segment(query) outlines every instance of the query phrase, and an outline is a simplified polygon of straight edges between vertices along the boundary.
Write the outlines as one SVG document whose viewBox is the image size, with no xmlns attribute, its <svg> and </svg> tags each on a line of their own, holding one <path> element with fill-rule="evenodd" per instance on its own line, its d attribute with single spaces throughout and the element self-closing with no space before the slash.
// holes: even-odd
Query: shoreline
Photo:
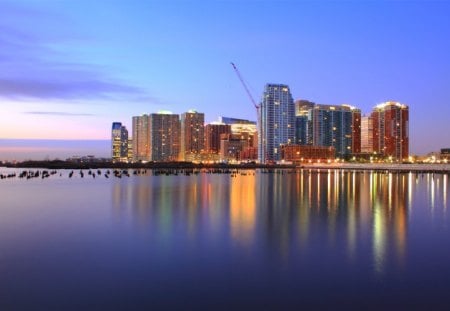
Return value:
<svg viewBox="0 0 450 311">
<path fill-rule="evenodd" d="M 410 164 L 382 163 L 335 163 L 325 164 L 316 163 L 312 164 L 308 164 L 302 165 L 302 168 L 307 169 L 332 169 L 343 170 L 380 171 L 410 173 L 408 172 L 419 173 L 450 173 L 450 164 L 445 163 L 439 164 L 426 164 L 422 163 L 418 164 Z"/>
<path fill-rule="evenodd" d="M 14 164 L 7 163 L 0 166 L 9 168 L 58 169 L 160 169 L 164 170 L 183 169 L 265 169 L 269 170 L 280 169 L 284 169 L 299 170 L 303 169 L 310 170 L 341 170 L 364 171 L 390 172 L 397 173 L 443 173 L 450 174 L 450 164 L 445 163 L 439 164 L 407 164 L 385 163 L 309 163 L 300 165 L 286 164 L 270 164 L 248 163 L 235 164 L 213 163 L 171 162 L 128 163 L 96 162 L 80 163 L 76 163 L 68 161 L 26 161 Z"/>
</svg>

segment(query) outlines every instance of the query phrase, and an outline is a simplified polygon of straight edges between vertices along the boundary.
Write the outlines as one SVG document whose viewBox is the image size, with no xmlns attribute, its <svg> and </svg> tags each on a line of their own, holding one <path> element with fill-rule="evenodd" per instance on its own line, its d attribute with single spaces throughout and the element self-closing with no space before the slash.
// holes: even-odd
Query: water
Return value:
<svg viewBox="0 0 450 311">
<path fill-rule="evenodd" d="M 385 174 L 352 172 L 299 170 L 295 173 L 284 171 L 268 174 L 258 171 L 246 171 L 236 176 L 203 173 L 189 176 L 132 176 L 128 178 L 80 177 L 77 171 L 69 180 L 67 171 L 62 171 L 48 179 L 19 180 L 0 180 L 0 310 L 94 310 L 252 309 L 270 310 L 301 309 L 404 310 L 447 309 L 450 304 L 450 222 L 448 214 L 448 175 Z"/>
</svg>

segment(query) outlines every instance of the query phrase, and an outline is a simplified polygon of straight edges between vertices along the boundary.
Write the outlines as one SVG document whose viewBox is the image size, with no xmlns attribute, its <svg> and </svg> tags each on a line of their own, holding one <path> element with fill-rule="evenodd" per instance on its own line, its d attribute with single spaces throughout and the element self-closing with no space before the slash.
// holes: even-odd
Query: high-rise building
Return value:
<svg viewBox="0 0 450 311">
<path fill-rule="evenodd" d="M 132 162 L 133 160 L 133 139 L 129 137 L 128 142 L 128 152 L 127 159 L 128 157 L 128 162 Z"/>
<path fill-rule="evenodd" d="M 302 145 L 312 145 L 312 125 L 310 121 L 309 122 L 310 116 L 310 111 L 315 107 L 315 103 L 305 100 L 296 100 L 295 103 L 296 114 L 295 121 L 295 144 Z"/>
<path fill-rule="evenodd" d="M 304 100 L 296 101 L 295 143 L 299 145 L 306 145 L 330 147 L 334 147 L 337 157 L 345 157 L 355 153 L 360 153 L 361 147 L 361 113 L 359 109 L 346 105 L 320 105 Z"/>
<path fill-rule="evenodd" d="M 190 111 L 186 112 L 181 115 L 181 141 L 180 160 L 191 160 L 196 158 L 200 153 L 204 151 L 205 147 L 204 124 L 204 113 L 200 113 L 191 109 Z"/>
<path fill-rule="evenodd" d="M 356 148 L 353 143 L 353 134 L 354 136 L 353 128 L 356 127 L 360 128 L 360 125 L 354 127 L 353 123 L 356 119 L 360 120 L 360 110 L 350 106 L 344 105 L 339 106 L 329 105 L 315 105 L 313 109 L 311 110 L 310 119 L 312 127 L 312 145 L 317 146 L 331 146 L 335 148 L 337 157 L 346 157 L 353 153 L 353 148 Z M 359 141 L 359 145 L 358 149 L 360 149 L 360 139 Z M 354 116 L 355 113 L 359 117 Z"/>
<path fill-rule="evenodd" d="M 112 160 L 114 162 L 128 162 L 128 132 L 125 126 L 124 126 L 119 122 L 112 122 L 111 142 Z"/>
<path fill-rule="evenodd" d="M 180 124 L 179 115 L 166 111 L 162 111 L 150 114 L 149 118 L 150 136 L 150 161 L 176 161 L 179 159 L 180 145 Z"/>
<path fill-rule="evenodd" d="M 281 145 L 294 143 L 295 133 L 295 108 L 292 96 L 288 86 L 283 84 L 266 84 L 260 106 L 259 113 L 259 123 L 258 144 L 258 160 L 263 163 L 270 161 L 276 161 L 281 160 Z"/>
<path fill-rule="evenodd" d="M 207 153 L 211 153 L 218 154 L 220 153 L 220 148 L 221 134 L 230 134 L 231 132 L 231 127 L 229 124 L 219 123 L 220 122 L 214 123 L 215 122 L 208 124 L 205 126 L 205 148 Z"/>
<path fill-rule="evenodd" d="M 352 139 L 351 152 L 353 154 L 357 154 L 361 153 L 361 116 L 361 110 L 354 107 L 348 106 L 351 110 L 352 116 L 352 123 L 351 127 L 352 131 L 351 138 Z"/>
<path fill-rule="evenodd" d="M 408 158 L 409 154 L 409 107 L 398 102 L 388 101 L 375 106 L 371 115 L 373 122 L 373 148 L 375 152 L 385 157 L 392 157 L 393 160 L 404 160 Z"/>
<path fill-rule="evenodd" d="M 149 115 L 145 114 L 141 116 L 134 116 L 132 119 L 132 136 L 133 140 L 132 144 L 133 152 L 133 160 L 137 162 L 140 161 L 151 161 L 150 152 L 150 132 Z"/>
<path fill-rule="evenodd" d="M 373 153 L 374 149 L 373 148 L 373 120 L 371 116 L 363 116 L 361 119 L 361 152 L 364 153 Z"/>
</svg>

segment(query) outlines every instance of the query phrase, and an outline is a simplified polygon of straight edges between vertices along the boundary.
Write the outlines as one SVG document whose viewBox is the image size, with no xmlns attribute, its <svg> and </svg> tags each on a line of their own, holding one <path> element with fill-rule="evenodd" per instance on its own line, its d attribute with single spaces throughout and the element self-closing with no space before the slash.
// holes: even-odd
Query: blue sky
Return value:
<svg viewBox="0 0 450 311">
<path fill-rule="evenodd" d="M 165 109 L 179 114 L 193 108 L 205 113 L 207 121 L 214 121 L 219 115 L 256 119 L 256 113 L 229 62 L 237 64 L 256 100 L 260 99 L 265 83 L 288 83 L 295 99 L 307 99 L 322 104 L 352 104 L 368 114 L 374 105 L 384 101 L 395 100 L 410 106 L 411 152 L 421 154 L 450 146 L 449 130 L 450 76 L 450 2 L 440 1 L 118 1 L 111 0 L 0 1 L 0 103 L 3 112 L 0 117 L 0 138 L 75 139 L 109 139 L 111 122 L 120 120 L 131 130 L 131 116 Z"/>
</svg>

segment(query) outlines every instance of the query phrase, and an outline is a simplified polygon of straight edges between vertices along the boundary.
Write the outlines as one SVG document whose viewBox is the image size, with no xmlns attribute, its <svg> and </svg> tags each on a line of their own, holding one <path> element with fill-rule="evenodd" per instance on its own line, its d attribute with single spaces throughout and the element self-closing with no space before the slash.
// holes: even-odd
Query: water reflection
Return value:
<svg viewBox="0 0 450 311">
<path fill-rule="evenodd" d="M 128 181 L 118 181 L 112 184 L 113 211 L 119 220 L 130 220 L 132 224 L 165 241 L 187 237 L 186 243 L 198 242 L 199 237 L 224 243 L 236 242 L 237 247 L 257 251 L 265 250 L 288 261 L 295 254 L 295 260 L 306 259 L 320 251 L 339 256 L 343 250 L 348 264 L 360 260 L 371 260 L 374 272 L 382 276 L 389 265 L 404 266 L 405 261 L 410 214 L 414 212 L 413 204 L 421 204 L 417 197 L 423 193 L 415 189 L 426 189 L 430 211 L 441 205 L 444 211 L 447 207 L 448 175 L 423 175 L 331 170 L 309 170 L 281 171 L 272 172 L 250 171 L 234 176 L 201 173 L 195 176 L 144 176 Z"/>
<path fill-rule="evenodd" d="M 231 232 L 232 238 L 248 245 L 253 239 L 256 220 L 256 203 L 255 176 L 246 176 L 241 178 L 237 178 L 231 182 L 230 193 L 230 212 Z"/>
</svg>

